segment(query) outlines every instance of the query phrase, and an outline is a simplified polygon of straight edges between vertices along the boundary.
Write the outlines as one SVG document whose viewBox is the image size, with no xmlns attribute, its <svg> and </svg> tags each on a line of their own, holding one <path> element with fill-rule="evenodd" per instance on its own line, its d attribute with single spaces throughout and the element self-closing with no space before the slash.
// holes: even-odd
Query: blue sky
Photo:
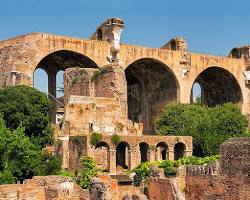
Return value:
<svg viewBox="0 0 250 200">
<path fill-rule="evenodd" d="M 87 38 L 89 38 L 99 24 L 109 17 L 119 17 L 124 19 L 126 27 L 122 35 L 122 42 L 126 43 L 142 45 L 152 47 L 160 47 L 173 37 L 182 36 L 186 38 L 188 42 L 189 51 L 221 55 L 227 55 L 233 47 L 250 44 L 250 27 L 249 23 L 250 15 L 249 9 L 250 5 L 250 1 L 244 0 L 178 0 L 125 0 L 121 1 L 117 0 L 73 0 L 69 1 L 63 0 L 6 0 L 1 2 L 0 23 L 0 40 L 31 32 L 43 32 Z"/>
</svg>

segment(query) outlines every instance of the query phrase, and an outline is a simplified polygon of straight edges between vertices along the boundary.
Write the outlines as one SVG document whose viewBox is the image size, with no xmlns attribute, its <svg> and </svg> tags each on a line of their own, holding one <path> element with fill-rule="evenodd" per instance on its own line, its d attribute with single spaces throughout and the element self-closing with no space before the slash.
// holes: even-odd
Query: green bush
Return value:
<svg viewBox="0 0 250 200">
<path fill-rule="evenodd" d="M 88 156 L 83 156 L 81 159 L 82 169 L 81 173 L 78 179 L 77 178 L 77 183 L 83 188 L 88 188 L 92 179 L 97 176 L 98 172 L 97 164 L 96 163 L 94 159 Z"/>
<path fill-rule="evenodd" d="M 135 172 L 137 176 L 141 180 L 145 180 L 150 177 L 151 171 L 151 167 L 154 166 L 158 166 L 158 167 L 163 169 L 165 174 L 165 176 L 169 176 L 176 175 L 178 167 L 184 165 L 198 165 L 211 164 L 220 158 L 218 155 L 214 155 L 216 156 L 204 157 L 202 158 L 194 156 L 188 157 L 184 157 L 178 160 L 167 160 L 159 161 L 152 163 L 147 162 L 143 163 L 142 163 L 133 169 L 132 172 Z"/>
<path fill-rule="evenodd" d="M 150 176 L 151 172 L 151 168 L 153 164 L 149 162 L 146 162 L 142 163 L 133 169 L 132 172 L 136 173 L 138 179 L 140 180 L 144 180 L 146 179 Z"/>
<path fill-rule="evenodd" d="M 114 133 L 111 137 L 111 140 L 114 145 L 116 145 L 120 143 L 121 141 L 121 139 L 119 135 L 115 134 Z"/>
<path fill-rule="evenodd" d="M 50 154 L 42 154 L 40 148 L 33 143 L 28 136 L 26 136 L 24 132 L 24 128 L 21 127 L 13 131 L 9 130 L 5 125 L 4 121 L 0 116 L 0 178 L 0 184 L 13 183 L 17 180 L 21 181 L 25 179 L 30 178 L 35 175 L 50 175 L 56 173 L 60 168 L 60 161 Z"/>
<path fill-rule="evenodd" d="M 204 156 L 215 155 L 219 153 L 219 148 L 220 144 L 224 142 L 227 138 L 232 137 L 236 137 L 245 136 L 247 125 L 247 120 L 245 116 L 241 112 L 238 106 L 234 104 L 230 103 L 225 104 L 220 106 L 212 107 L 205 107 L 198 104 L 175 104 L 169 105 L 164 109 L 160 118 L 156 121 L 156 125 L 157 133 L 161 135 L 177 135 L 191 136 L 193 137 L 194 151 L 194 155 L 199 156 Z"/>
<path fill-rule="evenodd" d="M 61 172 L 61 160 L 59 156 L 54 156 L 50 153 L 46 151 L 43 151 L 41 157 L 41 164 L 36 167 L 35 170 L 35 175 L 45 176 L 46 175 L 55 175 Z"/>
<path fill-rule="evenodd" d="M 69 178 L 75 179 L 75 174 L 72 172 L 61 170 L 58 172 L 57 171 L 57 175 L 67 177 L 71 177 Z"/>
<path fill-rule="evenodd" d="M 102 134 L 100 133 L 93 132 L 90 138 L 90 144 L 93 146 L 95 146 L 101 142 L 102 138 Z"/>
</svg>

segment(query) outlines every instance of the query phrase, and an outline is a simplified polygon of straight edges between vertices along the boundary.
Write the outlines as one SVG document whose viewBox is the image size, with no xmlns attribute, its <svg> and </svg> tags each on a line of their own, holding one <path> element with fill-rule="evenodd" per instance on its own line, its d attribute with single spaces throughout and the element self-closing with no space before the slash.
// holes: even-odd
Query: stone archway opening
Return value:
<svg viewBox="0 0 250 200">
<path fill-rule="evenodd" d="M 47 72 L 43 69 L 39 68 L 36 68 L 35 72 L 34 70 L 33 79 L 33 86 L 38 90 L 45 93 L 46 94 L 48 94 L 48 76 Z"/>
<path fill-rule="evenodd" d="M 110 164 L 109 152 L 110 148 L 108 144 L 107 143 L 102 141 L 103 142 L 100 142 L 95 146 L 94 157 L 97 163 L 98 169 L 103 172 L 109 172 Z"/>
<path fill-rule="evenodd" d="M 149 145 L 145 142 L 141 142 L 139 145 L 140 149 L 141 163 L 147 162 L 150 161 L 150 149 Z"/>
<path fill-rule="evenodd" d="M 202 104 L 202 100 L 203 96 L 202 93 L 203 93 L 201 85 L 197 82 L 195 82 L 192 87 L 191 96 L 190 102 L 193 103 L 198 104 Z"/>
<path fill-rule="evenodd" d="M 128 143 L 126 142 L 121 142 L 117 145 L 116 150 L 116 167 L 122 169 L 130 169 L 130 147 Z M 119 172 L 119 169 L 118 170 Z"/>
<path fill-rule="evenodd" d="M 128 118 L 134 122 L 143 123 L 143 134 L 155 134 L 155 121 L 160 115 L 162 109 L 168 104 L 172 102 L 177 102 L 179 97 L 179 85 L 177 80 L 173 72 L 164 64 L 158 61 L 153 59 L 146 58 L 144 59 L 140 59 L 129 65 L 125 71 L 127 83 L 127 96 L 128 114 Z"/>
<path fill-rule="evenodd" d="M 167 160 L 169 159 L 169 155 L 168 146 L 165 142 L 159 142 L 156 146 L 156 155 L 157 153 L 156 157 L 157 156 L 156 160 Z"/>
<path fill-rule="evenodd" d="M 57 79 L 58 74 L 62 77 L 65 70 L 69 68 L 98 68 L 97 64 L 92 60 L 86 56 L 76 52 L 65 50 L 61 50 L 52 53 L 43 58 L 38 64 L 36 68 L 37 70 L 38 68 L 43 70 L 47 73 L 48 77 L 48 92 L 47 90 L 48 97 L 51 102 L 52 106 L 50 114 L 52 123 L 57 123 L 57 116 L 58 106 L 59 104 L 59 108 L 63 107 L 63 103 L 64 101 L 63 96 L 59 101 L 58 97 L 59 97 L 57 93 L 58 90 L 57 85 L 58 87 Z M 62 90 L 64 89 L 63 87 Z"/>
<path fill-rule="evenodd" d="M 218 67 L 210 67 L 205 70 L 201 73 L 199 75 L 194 82 L 199 84 L 202 90 L 201 95 L 201 104 L 213 107 L 211 106 L 221 105 L 228 102 L 236 103 L 241 104 L 242 102 L 242 94 L 241 89 L 235 77 L 228 71 L 222 68 Z"/>
<path fill-rule="evenodd" d="M 184 157 L 185 156 L 186 146 L 184 143 L 179 142 L 175 144 L 174 149 L 174 160 L 177 160 Z"/>
</svg>

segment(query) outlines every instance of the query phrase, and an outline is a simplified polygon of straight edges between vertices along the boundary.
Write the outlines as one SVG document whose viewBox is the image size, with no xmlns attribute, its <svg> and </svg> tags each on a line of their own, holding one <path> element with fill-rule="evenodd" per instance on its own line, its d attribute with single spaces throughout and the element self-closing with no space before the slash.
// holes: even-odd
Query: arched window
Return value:
<svg viewBox="0 0 250 200">
<path fill-rule="evenodd" d="M 169 158 L 168 145 L 164 142 L 159 142 L 156 146 L 156 155 L 157 153 L 156 158 L 156 160 L 168 160 Z"/>
<path fill-rule="evenodd" d="M 139 144 L 140 150 L 141 159 L 141 163 L 146 162 L 148 162 L 150 159 L 150 154 L 149 154 L 150 152 L 149 151 L 150 149 L 148 144 L 144 142 L 143 142 Z"/>
<path fill-rule="evenodd" d="M 116 150 L 116 166 L 119 167 L 123 168 L 124 169 L 129 169 L 130 167 L 130 157 L 129 153 L 130 147 L 128 143 L 126 142 L 121 142 L 117 145 Z"/>
<path fill-rule="evenodd" d="M 186 148 L 185 144 L 184 144 L 180 142 L 179 142 L 175 144 L 174 151 L 174 160 L 177 160 L 184 157 L 185 156 L 185 152 Z"/>
</svg>

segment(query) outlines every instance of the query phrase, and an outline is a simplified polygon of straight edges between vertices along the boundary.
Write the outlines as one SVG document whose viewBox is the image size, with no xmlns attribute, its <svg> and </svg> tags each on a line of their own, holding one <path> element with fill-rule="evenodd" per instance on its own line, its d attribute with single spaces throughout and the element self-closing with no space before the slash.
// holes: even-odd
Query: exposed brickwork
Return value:
<svg viewBox="0 0 250 200">
<path fill-rule="evenodd" d="M 87 190 L 83 190 L 77 185 L 69 178 L 56 176 L 47 176 L 43 177 L 33 177 L 33 179 L 25 180 L 27 181 L 23 184 L 4 185 L 0 186 L 0 199 L 3 200 L 51 200 L 55 199 L 60 200 L 89 200 L 89 195 Z"/>
</svg>

